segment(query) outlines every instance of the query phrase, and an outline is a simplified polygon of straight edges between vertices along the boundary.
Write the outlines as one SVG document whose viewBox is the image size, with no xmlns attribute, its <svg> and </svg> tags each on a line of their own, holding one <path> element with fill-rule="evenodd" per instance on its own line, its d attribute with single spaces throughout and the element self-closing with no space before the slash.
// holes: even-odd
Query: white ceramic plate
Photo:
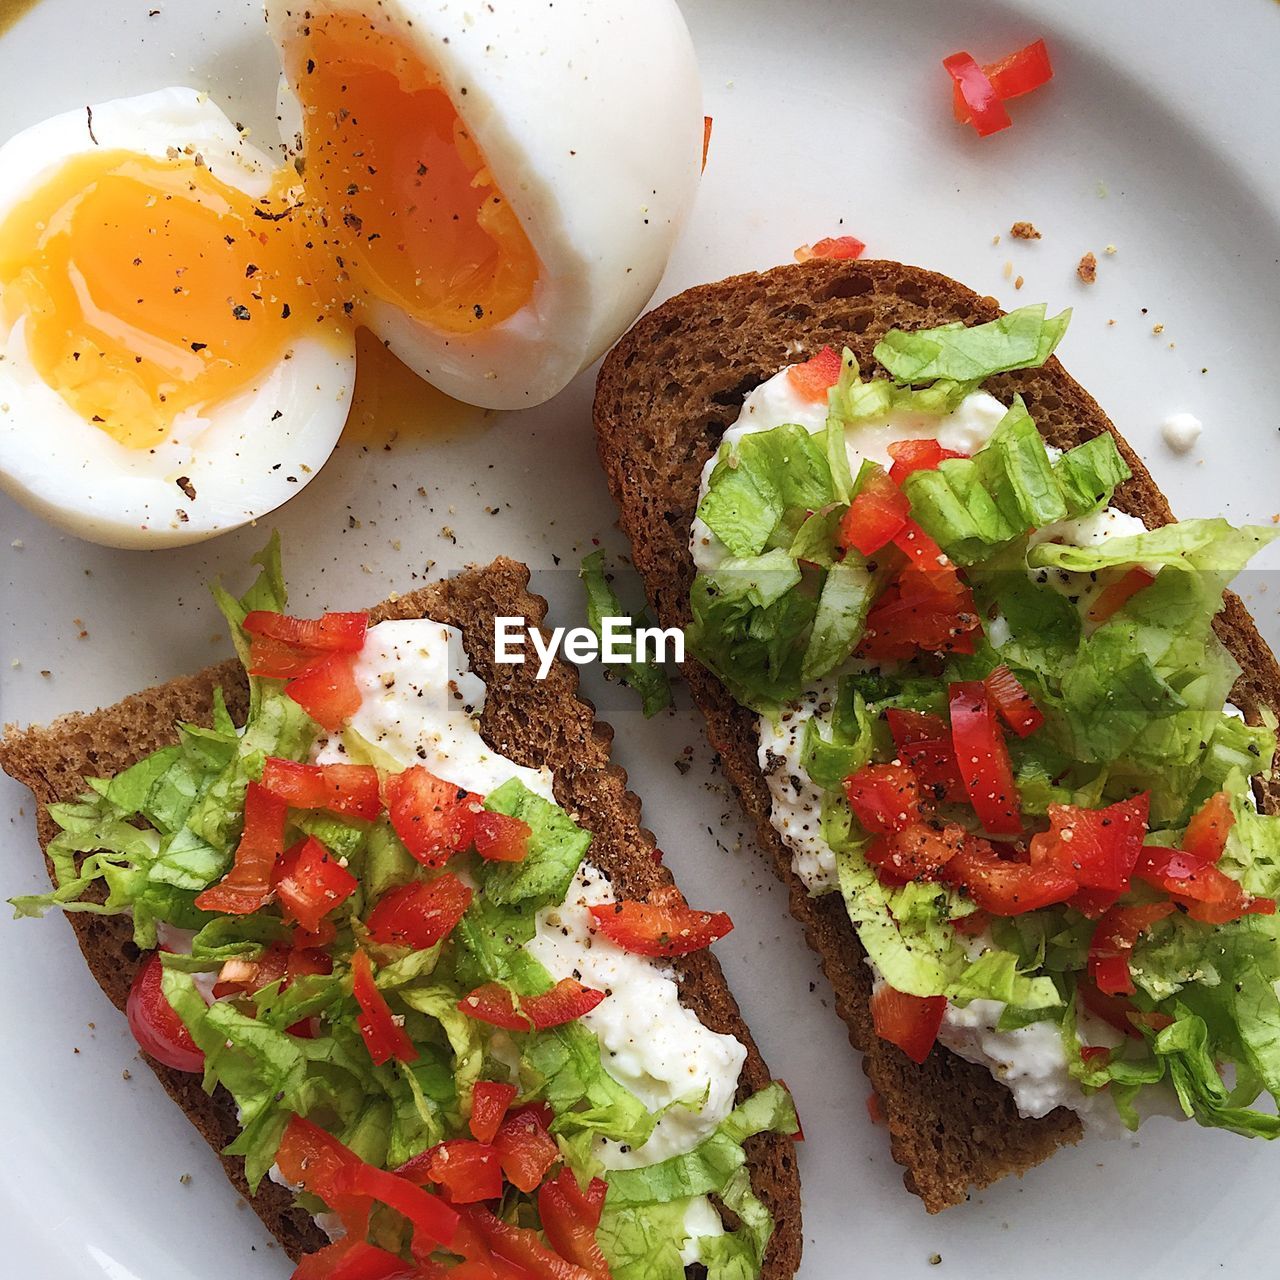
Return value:
<svg viewBox="0 0 1280 1280">
<path fill-rule="evenodd" d="M 1179 513 L 1269 521 L 1280 508 L 1277 376 L 1280 173 L 1274 162 L 1280 5 L 1244 0 L 1215 14 L 1151 0 L 976 2 L 688 0 L 716 137 L 695 216 L 670 267 L 662 292 L 786 260 L 796 245 L 844 229 L 867 241 L 871 253 L 936 267 L 1011 305 L 1040 299 L 1077 308 L 1061 357 L 1145 457 Z M 616 750 L 690 899 L 729 908 L 739 927 L 717 950 L 772 1069 L 791 1083 L 802 1110 L 806 1277 L 1034 1274 L 1050 1278 L 1255 1275 L 1273 1271 L 1280 1151 L 1188 1125 L 1152 1125 L 1138 1146 L 1085 1144 L 934 1219 L 909 1195 L 863 1105 L 868 1088 L 810 954 L 710 769 L 699 725 L 687 708 L 650 724 L 590 671 L 585 683 L 619 731 Z M 64 921 L 0 923 L 0 1096 L 4 1101 L 0 1226 L 10 1275 L 188 1280 L 227 1273 L 281 1280 L 290 1268 L 135 1055 L 125 1026 L 84 970 Z M 594 460 L 588 373 L 549 407 L 449 433 L 452 410 L 431 406 L 432 429 L 349 443 L 280 518 L 296 603 L 347 608 L 502 551 L 532 563 L 560 621 L 578 621 L 583 604 L 568 570 L 597 537 L 618 550 L 613 511 Z M 213 573 L 238 574 L 264 534 L 253 529 L 192 549 L 145 554 L 106 551 L 60 535 L 0 497 L 0 719 L 27 722 L 102 703 L 220 657 L 226 646 L 201 584 Z M 44 0 L 0 40 L 0 116 L 5 134 L 75 105 L 181 82 L 208 88 L 261 138 L 271 136 L 275 62 L 254 0 Z M 960 47 L 987 61 L 1043 34 L 1059 74 L 1050 88 L 1013 105 L 1014 128 L 981 142 L 952 123 L 940 57 Z M 0 897 L 34 890 L 41 880 L 26 792 L 4 779 L 0 799 L 7 820 Z M 1179 459 L 1161 445 L 1157 425 L 1173 410 L 1192 410 L 1207 424 L 1200 449 Z M 1274 549 L 1246 587 L 1264 632 L 1279 640 Z M 1079 285 L 1073 267 L 1087 249 L 1099 255 L 1098 283 Z M 1027 218 L 1044 232 L 1035 244 L 1009 240 L 1010 222 Z M 688 744 L 696 764 L 684 775 L 673 764 Z"/>
</svg>

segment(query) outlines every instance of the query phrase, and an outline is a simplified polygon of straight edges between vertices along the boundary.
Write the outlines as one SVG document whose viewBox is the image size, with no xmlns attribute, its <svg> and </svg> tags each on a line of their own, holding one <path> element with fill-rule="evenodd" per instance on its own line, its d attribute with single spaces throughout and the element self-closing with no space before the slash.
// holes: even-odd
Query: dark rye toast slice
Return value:
<svg viewBox="0 0 1280 1280">
<path fill-rule="evenodd" d="M 692 288 L 643 317 L 609 354 L 598 378 L 594 411 L 599 454 L 647 593 L 664 626 L 686 626 L 694 568 L 687 544 L 702 470 L 749 391 L 785 365 L 804 359 L 826 345 L 851 348 L 865 371 L 884 374 L 871 352 L 888 328 L 919 329 L 956 321 L 972 326 L 1002 314 L 995 301 L 931 271 L 889 261 L 813 261 Z M 770 796 L 757 764 L 756 716 L 736 704 L 717 678 L 691 660 L 683 668 L 694 699 L 707 719 L 709 737 L 759 834 L 760 844 L 789 888 L 791 905 L 834 988 L 836 1003 L 887 1119 L 894 1158 L 907 1169 L 903 1180 L 932 1213 L 963 1201 L 970 1192 L 1010 1173 L 1021 1173 L 1082 1135 L 1078 1117 L 1062 1107 L 1038 1121 L 1019 1118 L 1010 1093 L 984 1069 L 938 1048 L 921 1067 L 874 1034 L 868 1006 L 872 978 L 838 893 L 813 899 L 790 870 L 790 853 L 769 821 Z M 1051 358 L 1044 367 L 993 377 L 985 387 L 1006 403 L 1020 393 L 1046 440 L 1064 450 L 1105 431 L 1113 435 L 1134 476 L 1116 493 L 1115 504 L 1154 527 L 1174 518 L 1150 474 L 1092 398 Z M 1280 668 L 1239 599 L 1229 592 L 1217 630 L 1244 670 L 1232 697 L 1252 722 L 1264 704 L 1280 714 Z M 1258 797 L 1266 811 L 1280 810 L 1280 783 Z"/>
<path fill-rule="evenodd" d="M 513 615 L 540 626 L 546 613 L 546 601 L 528 592 L 529 569 L 501 557 L 489 565 L 385 602 L 371 611 L 371 622 L 427 616 L 460 628 L 470 665 L 489 688 L 480 728 L 490 747 L 519 763 L 554 770 L 556 801 L 593 834 L 589 855 L 623 896 L 644 896 L 654 887 L 671 883 L 671 874 L 656 860 L 654 836 L 641 826 L 641 801 L 628 790 L 625 772 L 609 760 L 613 729 L 596 719 L 593 706 L 579 695 L 577 669 L 558 660 L 543 681 L 535 680 L 536 663 L 498 665 L 493 662 L 493 617 Z M 38 802 L 37 827 L 42 849 L 57 832 L 46 806 L 74 798 L 84 790 L 83 776 L 112 775 L 154 750 L 175 741 L 175 721 L 209 722 L 213 690 L 220 685 L 239 724 L 247 711 L 247 687 L 240 665 L 233 660 L 132 696 L 107 709 L 64 717 L 47 728 L 9 729 L 0 744 L 0 767 L 32 790 Z M 764 1280 L 783 1280 L 796 1272 L 802 1249 L 798 1175 L 791 1139 L 768 1133 L 749 1140 L 747 1150 L 753 1188 L 773 1213 L 776 1227 L 763 1270 Z M 738 1093 L 739 1102 L 771 1079 L 715 958 L 705 950 L 675 962 L 681 999 L 709 1028 L 736 1036 L 748 1049 Z M 91 971 L 113 1004 L 122 1010 L 140 959 L 128 916 L 68 915 Z M 327 1243 L 326 1237 L 284 1188 L 266 1180 L 250 1198 L 240 1158 L 221 1156 L 226 1173 L 293 1260 Z M 224 1090 L 206 1096 L 196 1076 L 177 1072 L 146 1059 L 163 1086 L 217 1152 L 238 1134 L 235 1107 Z"/>
</svg>

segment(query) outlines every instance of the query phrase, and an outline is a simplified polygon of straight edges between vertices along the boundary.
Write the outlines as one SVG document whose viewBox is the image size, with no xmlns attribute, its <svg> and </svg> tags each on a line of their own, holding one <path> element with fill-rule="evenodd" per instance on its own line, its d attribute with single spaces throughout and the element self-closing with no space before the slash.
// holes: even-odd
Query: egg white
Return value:
<svg viewBox="0 0 1280 1280">
<path fill-rule="evenodd" d="M 166 442 L 153 449 L 129 449 L 83 418 L 38 375 L 28 356 L 22 317 L 6 332 L 0 329 L 0 487 L 53 523 L 91 541 L 117 547 L 155 547 L 196 542 L 240 526 L 276 508 L 302 489 L 333 451 L 347 416 L 355 379 L 355 337 L 337 330 L 296 342 L 289 354 L 233 398 L 178 416 Z M 168 148 L 194 146 L 215 176 L 255 197 L 267 193 L 273 162 L 242 139 L 230 120 L 201 93 L 189 88 L 170 88 L 67 113 L 26 130 L 0 148 L 0 220 L 68 158 L 101 146 L 163 159 Z M 177 484 L 180 477 L 195 494 L 194 499 Z"/>
<path fill-rule="evenodd" d="M 703 154 L 701 93 L 690 35 L 674 0 L 580 0 L 487 4 L 466 0 L 267 0 L 268 22 L 282 53 L 305 22 L 327 12 L 354 12 L 414 43 L 438 73 L 455 108 L 483 153 L 498 187 L 519 217 L 543 268 L 530 303 L 506 320 L 474 334 L 448 334 L 424 325 L 393 304 L 374 301 L 369 308 L 370 327 L 409 368 L 454 398 L 489 408 L 526 408 L 550 398 L 610 346 L 633 321 L 654 292 L 697 188 Z M 298 113 L 284 109 L 287 142 Z"/>
</svg>

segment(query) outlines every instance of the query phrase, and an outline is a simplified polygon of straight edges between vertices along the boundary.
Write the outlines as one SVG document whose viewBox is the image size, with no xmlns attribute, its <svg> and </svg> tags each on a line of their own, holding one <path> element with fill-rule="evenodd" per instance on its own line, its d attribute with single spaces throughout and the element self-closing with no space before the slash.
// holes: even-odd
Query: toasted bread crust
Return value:
<svg viewBox="0 0 1280 1280">
<path fill-rule="evenodd" d="M 687 291 L 642 318 L 608 355 L 598 379 L 594 411 L 599 455 L 649 598 L 664 626 L 686 626 L 694 568 L 687 544 L 703 467 L 750 390 L 788 364 L 804 359 L 826 345 L 851 347 L 863 370 L 883 374 L 871 352 L 888 328 L 920 329 L 950 322 L 983 323 L 1002 314 L 996 303 L 937 273 L 890 261 L 814 262 L 735 277 Z M 1010 1092 L 983 1069 L 939 1048 L 920 1068 L 873 1033 L 868 1004 L 872 984 L 864 953 L 837 894 L 813 899 L 791 870 L 791 854 L 770 821 L 770 795 L 757 764 L 756 716 L 738 706 L 716 678 L 692 660 L 683 668 L 694 699 L 706 716 L 709 738 L 758 833 L 760 845 L 789 890 L 791 907 L 832 984 L 837 1005 L 887 1120 L 894 1158 L 905 1167 L 904 1181 L 932 1213 L 965 1200 L 969 1192 L 1010 1173 L 1021 1173 L 1082 1135 L 1077 1115 L 1062 1108 L 1037 1121 L 1018 1117 Z M 1043 367 L 991 378 L 986 388 L 1006 403 L 1020 393 L 1046 440 L 1063 449 L 1109 431 L 1134 474 L 1117 492 L 1115 503 L 1153 527 L 1174 517 L 1147 470 L 1092 398 L 1053 358 Z M 1280 668 L 1238 598 L 1229 593 L 1216 629 L 1244 670 L 1232 698 L 1252 721 L 1264 704 L 1280 714 Z M 1274 784 L 1259 793 L 1264 807 L 1274 812 L 1280 795 Z"/>
<path fill-rule="evenodd" d="M 519 763 L 554 770 L 556 801 L 593 833 L 590 857 L 623 896 L 645 896 L 652 887 L 671 883 L 670 873 L 657 861 L 654 838 L 640 824 L 641 804 L 628 789 L 625 771 L 608 761 L 613 729 L 596 719 L 593 706 L 578 694 L 577 670 L 559 660 L 542 682 L 534 679 L 535 664 L 498 665 L 493 662 L 493 617 L 519 615 L 540 626 L 546 613 L 546 601 L 528 592 L 528 569 L 503 557 L 490 565 L 381 604 L 371 611 L 371 622 L 427 616 L 459 628 L 473 670 L 488 686 L 480 729 L 491 747 Z M 233 716 L 241 723 L 247 709 L 247 687 L 239 663 L 231 661 L 134 696 L 101 711 L 64 717 L 47 728 L 9 729 L 0 745 L 0 767 L 32 789 L 38 801 L 37 828 L 42 849 L 58 833 L 46 806 L 81 794 L 84 776 L 113 775 L 157 748 L 175 741 L 176 721 L 209 722 L 214 688 L 222 687 Z M 753 1187 L 773 1213 L 777 1228 L 763 1269 L 766 1280 L 782 1280 L 796 1271 L 802 1248 L 798 1178 L 791 1139 L 762 1134 L 747 1144 Z M 682 1001 L 710 1028 L 736 1036 L 748 1048 L 739 1088 L 740 1101 L 771 1078 L 714 956 L 701 951 L 676 965 Z M 75 914 L 68 916 L 92 973 L 114 1004 L 122 1010 L 140 959 L 128 917 Z M 293 1207 L 291 1193 L 267 1180 L 250 1198 L 240 1158 L 220 1156 L 227 1174 L 293 1259 L 328 1242 L 307 1213 Z M 238 1132 L 234 1103 L 223 1090 L 204 1095 L 198 1079 L 147 1060 L 162 1084 L 218 1153 Z"/>
</svg>

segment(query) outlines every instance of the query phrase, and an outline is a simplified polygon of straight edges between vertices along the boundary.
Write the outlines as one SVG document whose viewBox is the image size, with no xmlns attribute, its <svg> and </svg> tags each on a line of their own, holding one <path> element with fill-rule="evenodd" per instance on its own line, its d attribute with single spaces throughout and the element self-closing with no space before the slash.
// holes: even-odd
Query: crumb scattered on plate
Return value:
<svg viewBox="0 0 1280 1280">
<path fill-rule="evenodd" d="M 1076 272 L 1080 280 L 1087 284 L 1095 283 L 1097 272 L 1097 259 L 1095 254 L 1091 251 L 1084 254 L 1077 265 Z"/>
<path fill-rule="evenodd" d="M 1015 221 L 1010 228 L 1010 235 L 1017 239 L 1026 240 L 1040 240 L 1042 236 L 1040 231 L 1030 221 Z"/>
</svg>

